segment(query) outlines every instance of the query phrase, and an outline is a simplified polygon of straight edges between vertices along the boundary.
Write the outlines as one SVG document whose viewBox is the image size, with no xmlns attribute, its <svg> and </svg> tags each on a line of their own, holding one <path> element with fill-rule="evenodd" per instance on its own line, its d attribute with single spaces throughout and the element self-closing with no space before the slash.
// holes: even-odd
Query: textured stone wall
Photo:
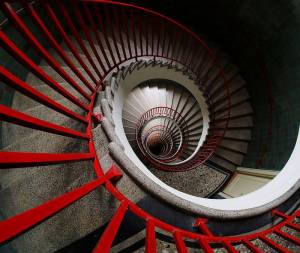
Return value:
<svg viewBox="0 0 300 253">
<path fill-rule="evenodd" d="M 264 1 L 245 1 L 241 2 L 237 15 L 237 20 L 241 25 L 241 31 L 252 37 L 251 43 L 254 44 L 257 49 L 249 47 L 249 43 L 250 39 L 245 39 L 246 35 L 241 41 L 240 46 L 236 57 L 247 81 L 248 81 L 255 113 L 254 118 L 253 140 L 250 144 L 247 156 L 244 162 L 244 166 L 251 167 L 259 167 L 278 170 L 282 169 L 289 157 L 295 144 L 300 120 L 300 53 L 299 49 L 300 41 L 300 1 L 275 1 L 268 0 Z M 269 89 L 267 82 L 261 78 L 261 72 L 265 72 L 264 67 L 255 64 L 255 57 L 265 62 L 267 72 L 265 73 L 271 85 L 272 99 L 272 135 L 269 134 L 270 116 L 270 102 L 268 98 Z M 260 163 L 257 160 L 263 152 L 264 156 Z M 238 37 L 235 44 L 239 43 Z"/>
</svg>

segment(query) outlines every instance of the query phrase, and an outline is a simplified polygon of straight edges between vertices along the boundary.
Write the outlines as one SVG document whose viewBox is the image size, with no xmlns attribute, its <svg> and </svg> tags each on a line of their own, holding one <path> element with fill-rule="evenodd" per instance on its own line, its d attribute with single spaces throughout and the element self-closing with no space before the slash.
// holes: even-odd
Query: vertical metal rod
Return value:
<svg viewBox="0 0 300 253">
<path fill-rule="evenodd" d="M 129 25 L 129 18 L 126 14 L 126 10 L 124 6 L 122 9 L 122 20 L 124 23 L 126 33 L 125 34 L 127 42 L 129 54 L 129 57 L 132 58 L 133 56 L 132 51 L 130 38 Z"/>
<path fill-rule="evenodd" d="M 63 17 L 67 24 L 72 34 L 75 38 L 79 46 L 93 68 L 94 70 L 97 74 L 100 80 L 102 80 L 102 76 L 99 70 L 95 64 L 91 56 L 83 42 L 80 35 L 77 30 L 67 10 L 60 0 L 55 0 L 56 5 L 58 6 L 61 12 Z"/>
<path fill-rule="evenodd" d="M 189 59 L 193 52 L 192 53 L 193 46 L 193 42 L 191 38 L 189 38 L 188 42 L 186 42 L 187 47 L 184 48 L 187 48 L 183 50 L 182 57 L 183 58 L 182 61 L 184 65 L 188 66 L 188 64 L 187 64 Z"/>
<path fill-rule="evenodd" d="M 54 48 L 59 55 L 71 69 L 79 78 L 85 85 L 88 88 L 92 91 L 93 91 L 93 87 L 92 86 L 86 79 L 78 69 L 69 58 L 65 52 L 57 42 L 41 19 L 34 9 L 33 6 L 24 0 L 21 0 L 22 3 L 24 7 L 27 11 L 34 22 L 40 30 L 47 40 L 50 45 Z"/>
<path fill-rule="evenodd" d="M 161 22 L 162 26 L 163 35 L 162 37 L 163 41 L 162 42 L 161 52 L 160 56 L 162 57 L 166 54 L 164 54 L 165 50 L 165 46 L 167 34 L 168 34 L 167 31 L 166 22 L 164 21 Z"/>
<path fill-rule="evenodd" d="M 198 241 L 201 248 L 202 248 L 205 253 L 214 253 L 213 249 L 211 247 L 205 238 L 201 237 Z"/>
<path fill-rule="evenodd" d="M 83 3 L 84 9 L 85 15 L 86 15 L 88 19 L 90 24 L 91 24 L 92 30 L 97 41 L 97 43 L 100 48 L 102 54 L 109 69 L 113 66 L 111 65 L 102 43 L 100 36 L 99 36 L 97 28 L 93 18 L 91 14 L 90 8 L 88 7 L 88 3 L 86 2 Z"/>
<path fill-rule="evenodd" d="M 173 234 L 176 245 L 176 247 L 179 253 L 188 253 L 188 251 L 183 240 L 181 235 L 180 232 L 176 231 Z"/>
<path fill-rule="evenodd" d="M 173 48 L 174 41 L 175 39 L 173 37 L 175 28 L 173 27 L 171 28 L 170 29 L 168 36 L 168 44 L 167 51 L 165 57 L 169 58 L 173 58 L 169 55 L 172 54 L 171 50 L 174 51 L 174 46 Z"/>
<path fill-rule="evenodd" d="M 3 169 L 14 168 L 26 168 L 35 166 L 39 166 L 57 164 L 80 161 L 92 160 L 96 157 L 92 154 L 88 153 L 47 153 L 25 152 L 10 152 L 0 151 L 0 169 L 5 168 Z"/>
<path fill-rule="evenodd" d="M 195 47 L 194 50 L 197 52 L 193 54 L 192 54 L 189 66 L 191 70 L 195 73 L 196 73 L 195 70 L 199 63 L 202 55 L 203 54 L 202 51 L 204 51 L 200 48 L 201 49 Z M 196 45 L 197 47 L 197 44 Z"/>
<path fill-rule="evenodd" d="M 275 233 L 279 236 L 286 240 L 287 240 L 299 246 L 300 244 L 300 239 L 296 237 L 291 235 L 284 232 L 279 229 L 275 229 L 274 232 Z"/>
<path fill-rule="evenodd" d="M 101 11 L 100 10 L 99 5 L 95 4 L 94 6 L 95 8 L 95 12 L 99 25 L 105 41 L 106 45 L 107 46 L 110 53 L 112 60 L 115 67 L 116 65 L 119 70 L 119 65 L 118 67 L 117 61 L 114 54 L 110 43 L 108 39 L 108 35 L 106 27 L 104 24 L 104 22 L 102 16 L 100 15 Z"/>
<path fill-rule="evenodd" d="M 2 243 L 17 236 L 19 234 L 50 217 L 86 195 L 104 183 L 106 179 L 103 176 L 103 178 L 95 180 L 82 186 L 61 196 L 51 200 L 39 206 L 0 222 L 0 243 Z"/>
<path fill-rule="evenodd" d="M 181 52 L 183 48 L 184 38 L 184 34 L 182 32 L 178 31 L 177 32 L 176 42 L 177 48 L 175 45 L 176 50 L 174 50 L 174 59 L 178 60 L 180 63 L 180 60 Z"/>
<path fill-rule="evenodd" d="M 35 89 L 31 86 L 21 80 L 6 69 L 4 67 L 0 66 L 0 76 L 1 80 L 11 87 L 28 97 L 50 108 L 71 118 L 86 123 L 86 119 L 82 116 L 81 115 L 70 110 L 66 107 L 58 103 L 52 99 L 40 92 Z"/>
<path fill-rule="evenodd" d="M 291 228 L 299 232 L 300 232 L 300 226 L 294 223 L 289 222 L 285 224 L 287 225 L 286 226 Z"/>
<path fill-rule="evenodd" d="M 33 45 L 33 46 L 48 63 L 54 69 L 83 96 L 90 102 L 90 96 L 73 80 L 70 76 L 61 66 L 46 50 L 39 42 L 16 13 L 10 4 L 6 2 L 0 2 L 0 6 L 17 29 L 24 37 L 29 43 Z"/>
<path fill-rule="evenodd" d="M 155 57 L 154 51 L 154 47 L 155 31 L 153 21 L 153 17 L 150 15 L 149 14 L 148 23 L 150 24 L 151 36 L 151 55 L 154 55 Z M 149 34 L 150 36 L 150 31 Z"/>
<path fill-rule="evenodd" d="M 140 56 L 143 56 L 144 55 L 143 48 L 144 48 L 143 45 L 143 26 L 142 17 L 142 13 L 139 13 L 138 18 L 139 23 L 138 24 L 139 35 L 140 47 L 140 52 L 141 52 Z"/>
<path fill-rule="evenodd" d="M 288 250 L 278 244 L 272 240 L 267 237 L 263 235 L 260 235 L 259 238 L 260 239 L 268 245 L 274 249 L 278 252 L 283 253 L 285 253 L 292 252 Z"/>
<path fill-rule="evenodd" d="M 108 30 L 109 28 L 110 34 L 111 36 L 113 41 L 114 47 L 116 50 L 117 55 L 118 57 L 118 61 L 121 62 L 122 60 L 118 45 L 115 34 L 115 30 L 113 26 L 113 19 L 110 14 L 109 5 L 108 7 L 105 3 L 104 7 L 104 11 L 107 24 Z"/>
<path fill-rule="evenodd" d="M 87 111 L 89 110 L 88 106 L 80 101 L 77 97 L 74 96 L 60 85 L 60 84 L 56 82 L 47 74 L 39 67 L 25 54 L 1 31 L 0 32 L 0 42 L 3 48 L 5 48 L 16 60 L 20 62 L 25 66 L 33 73 L 48 85 L 59 93 L 66 98 L 84 110 Z"/>
<path fill-rule="evenodd" d="M 222 242 L 225 247 L 229 253 L 238 253 L 238 251 L 233 247 L 229 241 L 224 240 L 223 242 Z"/>
<path fill-rule="evenodd" d="M 152 221 L 151 219 L 147 221 L 146 230 L 146 238 L 145 253 L 156 253 L 156 243 L 155 226 L 153 220 Z"/>
<path fill-rule="evenodd" d="M 56 16 L 56 15 L 49 4 L 50 3 L 45 2 L 41 2 L 44 7 L 56 29 L 57 29 L 59 34 L 70 50 L 76 59 L 80 64 L 85 71 L 91 79 L 97 86 L 98 82 L 97 80 L 79 54 L 77 50 L 69 38 L 65 31 L 65 30 Z"/>
<path fill-rule="evenodd" d="M 109 253 L 114 239 L 118 231 L 122 221 L 127 211 L 128 205 L 127 201 L 123 201 L 117 210 L 107 226 L 95 248 L 92 253 Z"/>
<path fill-rule="evenodd" d="M 136 33 L 135 20 L 134 13 L 133 9 L 130 9 L 130 16 L 131 28 L 133 39 L 134 44 L 135 56 L 136 58 L 138 55 L 137 44 L 136 37 Z"/>
<path fill-rule="evenodd" d="M 30 115 L 19 112 L 3 105 L 0 105 L 0 120 L 8 122 L 22 126 L 30 128 L 60 135 L 75 138 L 83 139 L 88 140 L 90 139 L 88 135 L 56 124 L 51 123 L 47 121 L 39 119 L 35 117 L 30 116 Z"/>
<path fill-rule="evenodd" d="M 96 48 L 93 40 L 88 30 L 81 14 L 81 13 L 78 3 L 75 2 L 77 1 L 71 1 L 71 6 L 72 4 L 73 8 L 76 18 L 77 19 L 82 30 L 87 40 L 89 45 L 97 60 L 102 70 L 103 74 L 103 76 L 101 76 L 101 81 L 102 79 L 106 73 L 107 70 L 106 69 L 100 57 Z"/>
<path fill-rule="evenodd" d="M 123 62 L 126 58 L 127 59 L 125 48 L 125 47 L 122 34 L 120 23 L 119 15 L 121 14 L 117 12 L 117 8 L 113 6 L 112 7 L 113 15 L 116 22 L 116 28 L 120 43 L 121 43 L 121 47 L 124 59 L 123 58 Z"/>
<path fill-rule="evenodd" d="M 142 17 L 144 17 L 143 21 L 144 21 L 143 23 L 145 27 L 145 34 L 146 50 L 146 55 L 149 56 L 149 33 L 150 35 L 149 30 L 149 28 L 150 26 L 148 22 L 144 20 L 148 19 L 147 18 L 147 14 L 143 14 L 145 15 Z"/>
<path fill-rule="evenodd" d="M 160 28 L 157 33 L 157 37 L 156 50 L 156 56 L 157 56 L 161 55 L 159 53 L 160 49 L 159 51 L 160 46 L 161 38 L 163 31 L 164 33 L 163 28 L 163 23 L 162 21 L 159 25 Z"/>
<path fill-rule="evenodd" d="M 253 252 L 256 253 L 263 253 L 261 250 L 249 241 L 245 239 L 241 241 L 243 242 L 242 243 L 249 249 Z"/>
</svg>

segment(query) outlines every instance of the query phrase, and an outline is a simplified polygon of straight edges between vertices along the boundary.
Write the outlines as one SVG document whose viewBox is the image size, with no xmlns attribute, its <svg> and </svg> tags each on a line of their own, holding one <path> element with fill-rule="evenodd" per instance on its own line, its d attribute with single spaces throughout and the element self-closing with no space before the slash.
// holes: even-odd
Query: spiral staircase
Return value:
<svg viewBox="0 0 300 253">
<path fill-rule="evenodd" d="M 222 200 L 214 199 L 230 180 L 246 156 L 254 124 L 251 100 L 246 83 L 229 56 L 214 42 L 204 40 L 180 23 L 149 9 L 129 4 L 110 1 L 21 1 L 2 1 L 0 4 L 4 19 L 0 33 L 1 55 L 2 63 L 0 68 L 1 84 L 4 89 L 4 99 L 0 106 L 1 130 L 0 177 L 0 252 L 181 252 L 300 252 L 300 213 L 298 209 L 299 187 L 295 183 L 288 192 L 273 203 L 239 211 L 234 205 L 225 211 L 192 199 L 206 199 L 214 203 Z"/>
</svg>

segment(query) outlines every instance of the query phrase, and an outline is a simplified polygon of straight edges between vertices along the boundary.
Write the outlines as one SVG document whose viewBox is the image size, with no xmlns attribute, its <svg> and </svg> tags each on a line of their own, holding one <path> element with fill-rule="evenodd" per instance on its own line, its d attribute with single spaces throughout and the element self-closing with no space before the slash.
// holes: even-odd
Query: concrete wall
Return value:
<svg viewBox="0 0 300 253">
<path fill-rule="evenodd" d="M 251 167 L 260 167 L 270 169 L 280 170 L 284 166 L 288 159 L 295 144 L 300 120 L 300 54 L 299 50 L 300 36 L 300 1 L 274 1 L 269 0 L 265 1 L 245 1 L 242 2 L 237 13 L 237 20 L 241 25 L 243 31 L 252 37 L 252 43 L 255 44 L 259 52 L 253 48 L 249 47 L 249 39 L 243 39 L 236 56 L 244 76 L 248 82 L 255 112 L 254 117 L 255 126 L 253 130 L 253 140 L 249 146 L 248 153 L 244 162 L 244 166 Z M 258 61 L 261 57 L 265 63 L 267 71 L 267 75 L 271 84 L 272 100 L 272 124 L 271 122 L 272 135 L 269 134 L 270 118 L 270 101 L 268 98 L 269 89 L 267 83 L 254 73 L 264 72 L 263 66 L 257 69 L 258 66 L 250 55 L 258 54 Z M 262 161 L 257 161 L 258 157 L 265 151 Z M 238 37 L 235 44 L 239 43 Z"/>
<path fill-rule="evenodd" d="M 240 1 L 230 0 L 223 4 L 213 1 L 202 12 L 209 21 L 208 27 L 204 28 L 205 24 L 203 20 L 197 27 L 199 32 L 204 31 L 208 36 L 223 45 L 225 50 L 233 57 L 233 61 L 240 69 L 241 74 L 247 82 L 254 110 L 254 127 L 252 133 L 252 140 L 248 148 L 248 152 L 244 160 L 243 166 L 248 167 L 281 170 L 290 156 L 296 141 L 300 119 L 300 86 L 299 82 L 300 78 L 299 42 L 300 38 L 300 0 L 281 1 L 275 0 L 256 1 L 250 0 Z M 214 13 L 218 13 L 217 18 L 214 22 Z M 272 97 L 270 101 L 270 92 Z"/>
</svg>

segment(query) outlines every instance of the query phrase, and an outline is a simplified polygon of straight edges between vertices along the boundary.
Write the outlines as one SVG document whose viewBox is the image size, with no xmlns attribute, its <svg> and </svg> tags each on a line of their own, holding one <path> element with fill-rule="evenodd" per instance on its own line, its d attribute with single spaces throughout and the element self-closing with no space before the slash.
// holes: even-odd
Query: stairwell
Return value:
<svg viewBox="0 0 300 253">
<path fill-rule="evenodd" d="M 210 207 L 192 203 L 174 194 L 173 190 L 195 197 L 212 198 L 230 179 L 247 154 L 248 145 L 252 138 L 253 118 L 253 109 L 246 82 L 227 54 L 215 43 L 203 41 L 186 28 L 172 20 L 146 9 L 124 4 L 106 2 L 49 1 L 41 2 L 37 5 L 23 1 L 18 2 L 38 30 L 34 31 L 22 18 L 11 3 L 4 1 L 0 6 L 9 23 L 22 37 L 22 41 L 34 49 L 42 61 L 35 62 L 4 29 L 0 31 L 0 42 L 3 49 L 27 70 L 26 78 L 22 78 L 12 64 L 2 65 L 0 69 L 1 82 L 14 90 L 10 106 L 0 105 L 2 145 L 0 156 L 0 219 L 0 252 L 103 252 L 299 252 L 299 214 L 296 188 L 274 208 L 256 214 L 233 217 L 219 209 L 214 213 Z M 49 24 L 54 26 L 60 38 L 48 31 Z M 93 249 L 82 250 L 77 244 L 87 246 L 89 241 Z M 46 48 L 35 34 L 40 34 L 46 41 Z M 155 150 L 154 145 L 163 145 Z M 244 225 L 253 222 L 253 227 Z M 51 22 L 45 22 L 46 15 Z"/>
</svg>

